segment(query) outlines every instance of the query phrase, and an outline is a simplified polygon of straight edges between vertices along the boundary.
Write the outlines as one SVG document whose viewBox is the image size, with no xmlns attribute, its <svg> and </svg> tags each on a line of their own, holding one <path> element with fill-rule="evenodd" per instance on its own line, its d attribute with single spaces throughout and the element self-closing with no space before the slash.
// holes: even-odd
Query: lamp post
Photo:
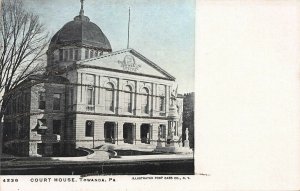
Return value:
<svg viewBox="0 0 300 191">
<path fill-rule="evenodd" d="M 94 148 L 94 138 L 95 136 L 94 125 L 92 126 L 93 136 L 93 150 Z"/>
</svg>

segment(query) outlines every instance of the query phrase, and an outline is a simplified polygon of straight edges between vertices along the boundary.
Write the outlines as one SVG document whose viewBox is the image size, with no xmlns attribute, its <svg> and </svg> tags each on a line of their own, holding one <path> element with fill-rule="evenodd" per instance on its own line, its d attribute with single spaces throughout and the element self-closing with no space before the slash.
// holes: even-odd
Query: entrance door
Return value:
<svg viewBox="0 0 300 191">
<path fill-rule="evenodd" d="M 133 124 L 131 123 L 124 123 L 123 128 L 123 135 L 124 143 L 134 144 L 133 143 Z"/>
<path fill-rule="evenodd" d="M 105 142 L 113 143 L 114 145 L 115 139 L 115 123 L 113 122 L 105 122 L 104 127 L 104 132 Z"/>
<path fill-rule="evenodd" d="M 150 144 L 150 125 L 148 124 L 143 124 L 141 125 L 141 129 L 140 133 L 141 132 L 140 136 L 141 138 L 141 142 L 143 143 Z"/>
<path fill-rule="evenodd" d="M 42 156 L 44 155 L 44 150 L 45 144 L 43 143 L 38 143 L 37 146 L 37 154 L 38 154 Z"/>
</svg>

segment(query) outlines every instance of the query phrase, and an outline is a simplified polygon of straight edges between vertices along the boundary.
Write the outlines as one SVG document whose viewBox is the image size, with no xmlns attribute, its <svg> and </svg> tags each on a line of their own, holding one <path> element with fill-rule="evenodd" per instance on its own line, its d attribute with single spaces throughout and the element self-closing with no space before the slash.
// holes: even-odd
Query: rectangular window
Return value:
<svg viewBox="0 0 300 191">
<path fill-rule="evenodd" d="M 10 105 L 11 107 L 10 103 L 9 103 L 6 108 L 5 113 L 7 115 L 11 114 L 10 113 Z"/>
<path fill-rule="evenodd" d="M 89 57 L 89 50 L 87 48 L 85 51 L 85 59 L 88 59 Z"/>
<path fill-rule="evenodd" d="M 68 50 L 65 50 L 64 53 L 64 61 L 67 61 L 68 59 Z"/>
<path fill-rule="evenodd" d="M 94 105 L 94 93 L 93 88 L 88 88 L 87 93 L 87 104 L 90 105 Z"/>
<path fill-rule="evenodd" d="M 74 102 L 74 90 L 72 87 L 70 90 L 70 105 L 72 106 Z"/>
<path fill-rule="evenodd" d="M 85 132 L 85 136 L 88 137 L 92 137 L 94 132 L 93 133 L 94 129 L 94 122 L 92 121 L 86 121 Z"/>
<path fill-rule="evenodd" d="M 46 107 L 46 96 L 45 92 L 39 92 L 39 109 L 45 109 Z"/>
<path fill-rule="evenodd" d="M 22 96 L 20 96 L 24 94 L 20 93 L 22 94 L 19 96 L 18 97 L 18 103 L 17 101 L 18 105 L 17 104 L 18 108 L 18 112 L 21 113 L 22 112 L 22 108 L 23 104 L 24 103 L 22 99 L 24 98 Z"/>
<path fill-rule="evenodd" d="M 160 134 L 161 138 L 166 138 L 166 126 L 164 125 L 160 125 Z"/>
<path fill-rule="evenodd" d="M 63 61 L 63 50 L 61 49 L 59 49 L 59 61 Z"/>
<path fill-rule="evenodd" d="M 73 120 L 69 120 L 69 126 L 72 130 L 73 126 Z"/>
<path fill-rule="evenodd" d="M 56 92 L 53 96 L 53 110 L 60 110 L 61 96 L 61 94 L 58 94 Z"/>
<path fill-rule="evenodd" d="M 77 62 L 79 59 L 79 50 L 77 48 L 75 51 L 75 58 L 74 58 Z"/>
<path fill-rule="evenodd" d="M 61 131 L 61 120 L 53 120 L 53 134 L 55 134 L 59 135 Z"/>
<path fill-rule="evenodd" d="M 12 103 L 12 113 L 15 114 L 16 112 L 16 98 L 13 98 Z"/>
<path fill-rule="evenodd" d="M 18 106 L 17 104 L 18 109 L 17 109 L 20 114 L 22 111 L 22 107 L 23 101 L 22 100 L 22 96 L 18 96 L 18 103 L 17 101 Z"/>
<path fill-rule="evenodd" d="M 69 60 L 73 60 L 73 49 L 70 49 L 69 52 Z"/>
<path fill-rule="evenodd" d="M 30 98 L 29 100 L 30 96 L 29 98 L 29 93 L 25 93 L 25 101 L 24 102 L 25 106 L 24 111 L 25 112 L 29 110 L 30 102 Z"/>
<path fill-rule="evenodd" d="M 20 108 L 19 109 L 20 104 L 20 100 L 19 95 L 16 99 L 16 113 L 19 113 L 21 111 L 19 110 Z"/>
<path fill-rule="evenodd" d="M 44 155 L 45 145 L 45 143 L 37 143 L 37 154 L 41 155 L 42 157 Z"/>
<path fill-rule="evenodd" d="M 25 102 L 26 104 L 25 99 L 25 94 L 26 93 L 22 92 L 22 97 L 21 95 L 22 100 L 21 111 L 24 112 L 25 110 Z"/>
<path fill-rule="evenodd" d="M 54 143 L 53 146 L 53 156 L 60 156 L 61 149 L 60 144 L 61 143 Z"/>
<path fill-rule="evenodd" d="M 164 99 L 165 101 L 164 97 L 159 97 L 159 111 L 165 111 L 165 102 Z"/>
</svg>

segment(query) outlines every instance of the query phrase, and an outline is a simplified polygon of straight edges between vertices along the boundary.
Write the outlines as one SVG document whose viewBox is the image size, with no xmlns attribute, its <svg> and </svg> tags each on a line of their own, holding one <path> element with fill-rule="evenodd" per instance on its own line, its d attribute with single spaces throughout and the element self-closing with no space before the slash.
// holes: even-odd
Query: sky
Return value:
<svg viewBox="0 0 300 191">
<path fill-rule="evenodd" d="M 154 0 L 150 1 L 146 0 L 84 0 L 84 9 L 85 15 L 89 17 L 91 21 L 98 25 L 107 37 L 111 44 L 113 51 L 124 50 L 127 46 L 128 7 L 131 11 L 130 38 L 130 43 L 129 47 L 134 49 L 139 52 L 175 77 L 178 84 L 178 93 L 186 93 L 194 91 L 194 66 L 195 22 L 195 4 L 194 0 L 176 0 L 164 1 Z M 52 36 L 65 24 L 70 21 L 79 14 L 80 6 L 80 0 L 24 0 L 25 7 L 40 16 L 41 21 L 45 24 L 46 28 Z"/>
</svg>

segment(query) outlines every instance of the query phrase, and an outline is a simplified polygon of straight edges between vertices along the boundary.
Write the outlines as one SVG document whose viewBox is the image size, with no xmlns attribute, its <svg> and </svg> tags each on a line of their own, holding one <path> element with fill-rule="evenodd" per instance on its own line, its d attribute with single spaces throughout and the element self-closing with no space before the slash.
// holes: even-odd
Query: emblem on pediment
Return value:
<svg viewBox="0 0 300 191">
<path fill-rule="evenodd" d="M 124 71 L 136 72 L 141 66 L 142 65 L 137 64 L 135 61 L 134 57 L 130 55 L 127 55 L 125 56 L 123 61 L 118 61 L 119 65 L 120 64 Z"/>
</svg>

